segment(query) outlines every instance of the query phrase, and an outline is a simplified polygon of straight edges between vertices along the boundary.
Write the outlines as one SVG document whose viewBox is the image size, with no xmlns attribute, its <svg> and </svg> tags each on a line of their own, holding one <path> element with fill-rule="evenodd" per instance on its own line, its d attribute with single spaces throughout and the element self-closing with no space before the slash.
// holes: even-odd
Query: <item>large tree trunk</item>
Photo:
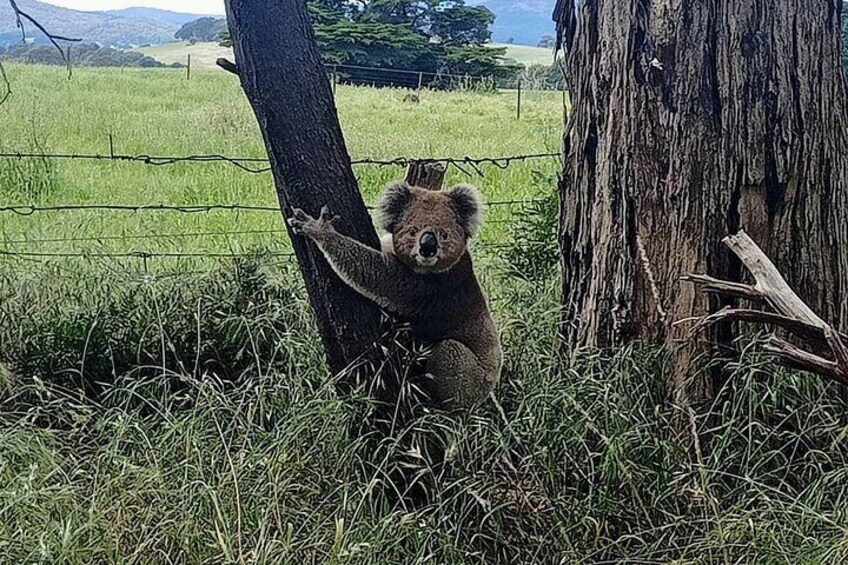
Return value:
<svg viewBox="0 0 848 565">
<path fill-rule="evenodd" d="M 340 127 L 330 85 L 318 53 L 305 0 L 266 1 L 260 0 L 227 0 L 226 10 L 236 58 L 236 70 L 262 130 L 283 215 L 288 217 L 293 206 L 317 216 L 324 204 L 342 217 L 337 225 L 340 231 L 372 247 L 379 248 L 379 240 L 357 185 Z M 316 247 L 301 237 L 292 236 L 292 241 L 326 350 L 330 369 L 337 373 L 359 356 L 377 337 L 380 313 L 376 305 L 362 297 L 337 277 Z"/>
<path fill-rule="evenodd" d="M 632 339 L 681 345 L 670 389 L 676 401 L 698 401 L 712 396 L 712 377 L 695 370 L 702 347 L 685 342 L 688 327 L 672 323 L 715 310 L 720 304 L 678 281 L 681 275 L 699 271 L 727 280 L 740 280 L 741 267 L 720 244 L 725 235 L 744 229 L 765 251 L 812 308 L 841 328 L 848 322 L 848 146 L 846 142 L 846 90 L 840 38 L 841 0 L 559 0 L 555 14 L 572 81 L 573 110 L 565 134 L 561 232 L 564 319 L 572 344 L 607 347 Z M 723 342 L 733 337 L 729 326 L 709 337 Z"/>
</svg>

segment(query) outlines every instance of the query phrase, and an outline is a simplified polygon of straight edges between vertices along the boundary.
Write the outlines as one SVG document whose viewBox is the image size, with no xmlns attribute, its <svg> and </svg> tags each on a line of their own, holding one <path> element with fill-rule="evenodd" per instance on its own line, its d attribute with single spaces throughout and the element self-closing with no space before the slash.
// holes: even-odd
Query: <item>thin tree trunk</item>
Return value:
<svg viewBox="0 0 848 565">
<path fill-rule="evenodd" d="M 720 246 L 723 236 L 743 229 L 760 245 L 812 308 L 841 328 L 848 322 L 848 149 L 846 138 L 846 89 L 840 32 L 841 1 L 835 0 L 559 0 L 555 14 L 572 81 L 573 109 L 564 139 L 564 168 L 561 186 L 564 321 L 571 344 L 607 347 L 632 339 L 680 345 L 670 391 L 675 401 L 694 402 L 712 397 L 712 377 L 699 370 L 703 345 L 687 342 L 686 328 L 672 323 L 716 310 L 722 305 L 678 281 L 682 275 L 696 271 L 736 282 L 743 276 L 739 262 Z M 710 336 L 710 341 L 727 342 L 734 334 L 726 324 Z"/>
<path fill-rule="evenodd" d="M 339 231 L 375 248 L 379 248 L 379 240 L 357 185 L 339 123 L 330 85 L 318 53 L 305 0 L 264 1 L 260 0 L 228 0 L 225 5 L 236 58 L 235 69 L 261 128 L 270 160 L 283 216 L 289 216 L 293 206 L 316 215 L 325 204 L 341 218 L 337 225 Z M 377 337 L 380 313 L 375 305 L 359 295 L 336 276 L 315 246 L 301 237 L 292 236 L 293 245 L 317 321 L 331 371 L 338 372 L 359 356 Z"/>
</svg>

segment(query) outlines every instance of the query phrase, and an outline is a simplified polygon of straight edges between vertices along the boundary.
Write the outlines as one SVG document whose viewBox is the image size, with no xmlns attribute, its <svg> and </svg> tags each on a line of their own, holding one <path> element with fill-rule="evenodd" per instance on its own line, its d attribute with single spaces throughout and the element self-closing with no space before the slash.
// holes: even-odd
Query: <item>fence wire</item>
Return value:
<svg viewBox="0 0 848 565">
<path fill-rule="evenodd" d="M 173 156 L 145 154 L 93 153 L 55 153 L 22 151 L 0 152 L 0 159 L 84 160 L 95 161 L 130 162 L 153 166 L 166 166 L 181 163 L 227 163 L 249 173 L 258 174 L 270 172 L 271 166 L 256 166 L 269 163 L 268 158 L 237 157 L 220 154 L 200 154 Z M 515 162 L 522 162 L 530 160 L 547 159 L 560 157 L 560 153 L 549 152 L 491 157 L 437 157 L 376 159 L 368 158 L 352 160 L 351 166 L 372 166 L 389 167 L 428 164 L 442 164 L 455 167 L 466 175 L 472 175 L 465 167 L 472 169 L 479 176 L 484 176 L 481 166 L 490 165 L 503 170 Z"/>
<path fill-rule="evenodd" d="M 87 211 L 140 212 L 174 212 L 191 214 L 218 211 L 276 212 L 280 214 L 281 210 L 279 206 L 263 206 L 228 204 L 167 205 L 163 204 L 144 204 L 138 205 L 114 204 L 90 204 L 78 205 L 73 204 L 69 205 L 52 205 L 48 206 L 20 205 L 0 206 L 0 213 L 12 213 L 23 216 L 27 216 L 40 213 Z M 541 202 L 541 199 L 515 199 L 513 200 L 499 200 L 484 202 L 485 207 L 507 207 L 528 205 Z M 368 210 L 375 210 L 374 205 L 367 205 Z"/>
<path fill-rule="evenodd" d="M 200 154 L 172 156 L 144 154 L 131 155 L 113 152 L 111 135 L 109 154 L 92 153 L 0 152 L 0 159 L 84 160 L 89 161 L 130 162 L 153 166 L 166 166 L 181 163 L 228 163 L 248 173 L 262 173 L 270 171 L 268 158 L 236 157 L 219 154 Z M 27 216 L 39 213 L 51 213 L 85 211 L 142 213 L 147 212 L 173 212 L 190 214 L 216 212 L 254 212 L 281 213 L 280 207 L 240 204 L 212 203 L 184 205 L 152 204 L 99 204 L 13 205 L 0 206 L 0 212 Z M 255 256 L 257 253 L 169 252 L 129 251 L 125 252 L 88 251 L 48 252 L 16 251 L 0 249 L 0 258 L 18 259 L 25 261 L 40 261 L 57 258 L 100 259 L 142 259 L 146 272 L 148 259 L 218 258 L 227 259 Z M 455 167 L 470 176 L 469 169 L 483 177 L 482 166 L 492 166 L 506 170 L 512 163 L 540 159 L 557 158 L 561 154 L 552 152 L 488 157 L 437 157 L 374 159 L 368 158 L 355 160 L 350 163 L 356 166 L 396 167 L 437 163 Z M 202 237 L 224 237 L 253 234 L 286 234 L 286 229 L 156 233 L 148 234 L 123 234 L 73 237 L 52 237 L 37 239 L 0 240 L 3 245 L 49 244 L 75 242 L 130 241 L 150 239 L 172 239 Z M 485 202 L 486 207 L 506 207 L 531 205 L 543 201 L 539 198 L 496 200 Z M 260 253 L 265 256 L 292 259 L 295 253 L 290 252 L 266 251 Z M 481 249 L 497 249 L 508 244 L 479 242 Z"/>
</svg>

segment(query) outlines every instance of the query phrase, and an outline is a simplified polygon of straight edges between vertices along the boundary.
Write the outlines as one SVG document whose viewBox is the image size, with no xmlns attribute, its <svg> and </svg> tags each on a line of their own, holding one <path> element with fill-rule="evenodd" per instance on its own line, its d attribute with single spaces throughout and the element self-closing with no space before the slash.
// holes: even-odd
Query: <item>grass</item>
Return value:
<svg viewBox="0 0 848 565">
<path fill-rule="evenodd" d="M 111 133 L 116 152 L 130 154 L 179 155 L 210 153 L 252 157 L 265 156 L 258 127 L 235 77 L 218 70 L 197 71 L 188 82 L 181 70 L 125 70 L 75 69 L 72 81 L 67 80 L 62 69 L 8 65 L 15 95 L 0 109 L 3 131 L 0 149 L 10 151 L 42 150 L 60 152 L 108 153 Z M 419 106 L 403 103 L 404 91 L 341 86 L 336 98 L 349 150 L 354 158 L 453 156 L 490 156 L 557 151 L 561 137 L 562 101 L 555 93 L 528 93 L 521 121 L 515 118 L 515 98 L 508 94 L 423 92 Z M 166 204 L 179 205 L 217 203 L 276 206 L 270 174 L 248 174 L 230 165 L 182 164 L 157 168 L 140 164 L 66 161 L 26 163 L 14 159 L 0 161 L 0 198 L 4 204 Z M 117 214 L 76 212 L 19 217 L 3 214 L 0 246 L 17 251 L 85 252 L 245 252 L 260 245 L 285 250 L 289 245 L 284 235 L 270 232 L 283 228 L 280 214 L 260 212 L 188 214 L 161 213 Z M 469 177 L 453 168 L 447 182 L 476 182 L 490 200 L 531 198 L 553 191 L 552 183 L 538 183 L 535 174 L 553 175 L 558 167 L 555 159 L 520 163 L 505 170 L 486 166 L 485 178 Z M 356 171 L 366 200 L 372 201 L 383 185 L 402 176 L 402 168 L 357 167 Z M 499 240 L 511 208 L 492 208 L 486 240 Z M 20 181 L 21 166 L 45 169 L 33 176 L 42 179 L 37 191 Z M 184 238 L 180 233 L 245 232 L 262 233 Z M 64 237 L 104 238 L 98 241 L 33 243 Z M 108 239 L 116 237 L 139 238 L 126 240 Z"/>
<path fill-rule="evenodd" d="M 670 433 L 672 413 L 663 409 L 667 354 L 652 349 L 624 349 L 611 356 L 579 351 L 564 375 L 555 371 L 552 350 L 556 314 L 552 284 L 519 280 L 502 273 L 505 298 L 498 306 L 508 359 L 498 401 L 470 416 L 420 410 L 384 437 L 350 436 L 350 432 L 376 408 L 364 390 L 339 399 L 327 377 L 301 289 L 288 269 L 265 269 L 260 262 L 235 264 L 210 274 L 137 281 L 120 272 L 73 282 L 42 276 L 1 297 L 0 340 L 6 361 L 20 368 L 0 381 L 0 547 L 4 562 L 263 563 L 842 563 L 846 558 L 846 494 L 848 490 L 845 405 L 833 390 L 806 376 L 776 372 L 750 347 L 731 371 L 714 405 L 690 415 L 699 440 L 698 448 Z M 414 503 L 395 494 L 414 485 L 427 491 L 426 500 Z M 82 391 L 78 378 L 99 378 L 95 390 Z M 447 454 L 443 463 L 429 453 L 432 448 Z"/>
<path fill-rule="evenodd" d="M 554 58 L 553 49 L 521 45 L 501 44 L 493 44 L 494 47 L 502 47 L 507 49 L 506 57 L 526 66 L 539 65 L 549 66 L 553 64 Z"/>
<path fill-rule="evenodd" d="M 224 57 L 232 59 L 232 49 L 220 46 L 216 43 L 196 43 L 192 45 L 187 42 L 175 42 L 135 49 L 165 64 L 178 63 L 187 64 L 187 55 L 191 54 L 192 68 L 213 68 L 217 58 Z M 506 57 L 524 65 L 543 65 L 550 66 L 553 61 L 553 53 L 551 49 L 520 45 L 498 44 L 491 44 L 495 47 L 502 47 L 507 49 Z"/>
<path fill-rule="evenodd" d="M 217 58 L 224 57 L 232 60 L 233 52 L 231 48 L 223 47 L 216 43 L 201 42 L 192 44 L 184 41 L 168 43 L 134 49 L 165 64 L 179 63 L 187 64 L 189 55 L 191 55 L 191 61 L 192 69 L 214 69 Z"/>
<path fill-rule="evenodd" d="M 776 369 L 760 355 L 757 342 L 740 345 L 742 359 L 731 361 L 715 401 L 681 415 L 668 405 L 665 392 L 669 352 L 636 346 L 611 352 L 558 350 L 555 160 L 486 169 L 480 183 L 489 198 L 541 198 L 532 205 L 493 211 L 475 257 L 505 345 L 506 365 L 496 399 L 473 414 L 452 414 L 415 404 L 384 411 L 366 386 L 343 398 L 335 393 L 296 267 L 262 251 L 288 248 L 284 237 L 267 234 L 151 238 L 156 233 L 280 229 L 279 214 L 57 213 L 21 217 L 0 213 L 0 242 L 7 250 L 122 251 L 241 251 L 251 256 L 229 260 L 151 260 L 146 273 L 138 260 L 61 259 L 46 261 L 0 258 L 0 563 L 699 563 L 841 563 L 848 559 L 848 411 L 838 391 L 815 378 Z M 234 80 L 222 73 L 201 71 L 188 83 L 179 71 L 102 71 L 79 68 L 68 82 L 61 70 L 11 65 L 14 98 L 0 109 L 3 150 L 105 151 L 110 130 L 118 151 L 129 153 L 262 155 L 258 132 Z M 525 120 L 513 119 L 510 98 L 490 94 L 425 92 L 421 106 L 404 106 L 397 91 L 341 88 L 337 102 L 353 156 L 490 155 L 556 150 L 561 132 L 561 109 L 556 98 L 531 98 Z M 270 176 L 245 174 L 230 166 L 187 164 L 168 166 L 12 160 L 0 160 L 0 194 L 3 204 L 227 202 L 274 205 Z M 356 170 L 367 200 L 400 170 L 364 167 Z M 419 359 L 419 349 L 400 349 L 401 368 Z M 34 240 L 99 236 L 103 240 L 35 243 Z M 367 375 L 377 380 L 392 376 L 376 366 Z M 681 416 L 688 424 L 682 436 L 671 431 Z M 361 434 L 381 417 L 380 433 Z M 104 239 L 119 233 L 142 239 Z M 468 180 L 452 170 L 451 182 Z"/>
</svg>

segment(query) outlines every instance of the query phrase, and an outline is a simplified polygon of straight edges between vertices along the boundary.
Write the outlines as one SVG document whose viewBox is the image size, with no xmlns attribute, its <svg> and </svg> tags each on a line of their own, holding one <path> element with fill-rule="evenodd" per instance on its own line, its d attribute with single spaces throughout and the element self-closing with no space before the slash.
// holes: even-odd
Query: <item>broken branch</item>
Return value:
<svg viewBox="0 0 848 565">
<path fill-rule="evenodd" d="M 744 322 L 763 323 L 784 329 L 821 352 L 828 352 L 834 359 L 829 359 L 817 354 L 806 351 L 782 339 L 773 336 L 763 349 L 779 359 L 786 365 L 798 369 L 817 373 L 848 387 L 848 336 L 837 331 L 812 311 L 791 288 L 772 262 L 744 231 L 727 237 L 723 241 L 738 257 L 755 278 L 755 284 L 751 285 L 717 279 L 704 275 L 688 274 L 681 278 L 698 286 L 704 291 L 766 304 L 774 311 L 730 307 L 702 318 L 693 328 L 693 332 L 725 320 Z"/>
<path fill-rule="evenodd" d="M 236 75 L 239 75 L 238 69 L 235 63 L 232 62 L 225 58 L 218 58 L 216 61 L 216 65 L 226 71 Z"/>
</svg>

